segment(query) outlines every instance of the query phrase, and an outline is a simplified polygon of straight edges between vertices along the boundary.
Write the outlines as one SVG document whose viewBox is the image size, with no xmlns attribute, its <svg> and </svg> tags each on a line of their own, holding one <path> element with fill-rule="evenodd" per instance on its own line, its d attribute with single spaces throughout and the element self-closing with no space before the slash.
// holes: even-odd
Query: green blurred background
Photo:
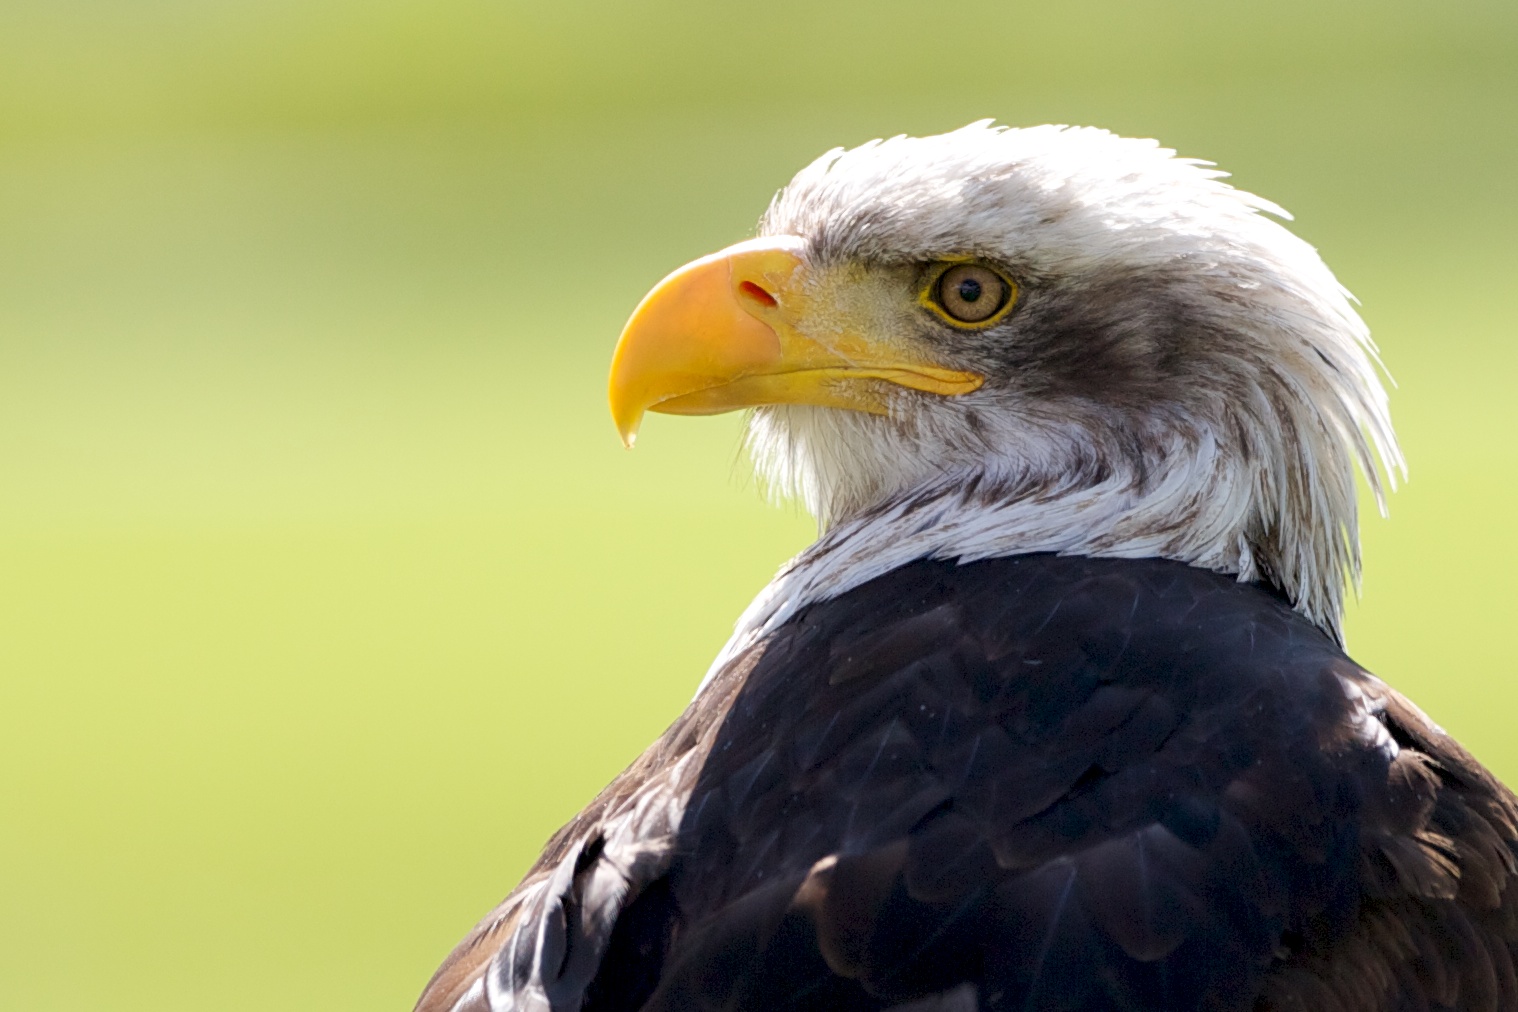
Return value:
<svg viewBox="0 0 1518 1012">
<path fill-rule="evenodd" d="M 1351 648 L 1508 777 L 1518 778 L 1513 651 L 1518 340 L 1518 3 L 1212 2 L 615 4 L 365 0 L 0 0 L 0 898 L 0 1007 L 7 1009 L 406 1009 L 449 946 L 514 883 L 541 841 L 677 714 L 745 602 L 812 532 L 804 516 L 765 507 L 738 459 L 738 419 L 650 419 L 637 454 L 621 451 L 603 407 L 604 367 L 620 324 L 643 290 L 675 264 L 745 236 L 775 188 L 821 150 L 895 132 L 937 132 L 977 118 L 1095 123 L 1219 161 L 1244 186 L 1285 204 L 1362 302 L 1400 386 L 1393 400 L 1413 472 L 1388 521 L 1369 521 L 1366 594 L 1351 616 Z"/>
</svg>

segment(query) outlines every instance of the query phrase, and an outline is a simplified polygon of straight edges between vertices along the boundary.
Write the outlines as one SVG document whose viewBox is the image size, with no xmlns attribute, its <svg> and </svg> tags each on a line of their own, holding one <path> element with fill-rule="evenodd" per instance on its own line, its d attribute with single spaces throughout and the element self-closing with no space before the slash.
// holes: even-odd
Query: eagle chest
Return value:
<svg viewBox="0 0 1518 1012">
<path fill-rule="evenodd" d="M 669 876 L 679 920 L 672 927 L 674 949 L 747 952 L 752 972 L 731 979 L 759 1003 L 807 978 L 900 1001 L 974 979 L 983 998 L 1018 995 L 1016 1006 L 1085 1008 L 1083 991 L 1114 988 L 1138 1002 L 1210 996 L 1168 1007 L 1234 1007 L 1281 954 L 1283 937 L 1308 942 L 1348 932 L 1358 912 L 1358 834 L 1364 784 L 1384 779 L 1392 755 L 1351 733 L 1355 703 L 1336 672 L 1353 670 L 1334 644 L 1267 591 L 1178 564 L 1034 556 L 965 565 L 923 561 L 804 612 L 771 635 L 734 695 L 691 792 Z"/>
</svg>

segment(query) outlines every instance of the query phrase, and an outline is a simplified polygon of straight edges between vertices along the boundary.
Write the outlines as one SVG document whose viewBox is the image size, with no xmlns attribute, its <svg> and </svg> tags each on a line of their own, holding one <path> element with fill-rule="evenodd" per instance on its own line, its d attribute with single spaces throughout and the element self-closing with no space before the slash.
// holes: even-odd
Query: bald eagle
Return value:
<svg viewBox="0 0 1518 1012">
<path fill-rule="evenodd" d="M 899 137 L 822 155 L 774 197 L 755 237 L 676 270 L 643 299 L 621 335 L 609 378 L 613 418 L 629 446 L 646 410 L 695 415 L 751 408 L 747 441 L 762 478 L 815 513 L 823 533 L 758 595 L 683 715 L 551 841 L 521 883 L 447 958 L 416 1006 L 426 1012 L 732 1010 L 1426 1012 L 1518 1009 L 1518 806 L 1513 795 L 1416 707 L 1345 655 L 1340 631 L 1345 582 L 1359 577 L 1355 468 L 1379 501 L 1404 469 L 1369 333 L 1318 253 L 1277 222 L 1279 207 L 1227 185 L 1207 163 L 1095 129 L 974 125 L 936 137 Z"/>
</svg>

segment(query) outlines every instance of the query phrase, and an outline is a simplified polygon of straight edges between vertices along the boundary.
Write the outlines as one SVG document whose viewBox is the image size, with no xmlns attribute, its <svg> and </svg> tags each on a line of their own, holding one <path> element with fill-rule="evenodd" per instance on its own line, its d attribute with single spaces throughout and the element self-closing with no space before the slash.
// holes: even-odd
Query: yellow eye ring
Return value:
<svg viewBox="0 0 1518 1012">
<path fill-rule="evenodd" d="M 1018 289 L 1015 283 L 990 267 L 974 261 L 944 263 L 933 275 L 919 295 L 919 302 L 946 322 L 958 329 L 979 330 L 992 326 L 1004 319 L 1016 302 Z"/>
</svg>

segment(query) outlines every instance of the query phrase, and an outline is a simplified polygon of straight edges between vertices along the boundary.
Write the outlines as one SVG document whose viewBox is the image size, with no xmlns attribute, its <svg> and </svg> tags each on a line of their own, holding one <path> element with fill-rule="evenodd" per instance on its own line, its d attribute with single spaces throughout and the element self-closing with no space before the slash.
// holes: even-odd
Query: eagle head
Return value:
<svg viewBox="0 0 1518 1012">
<path fill-rule="evenodd" d="M 1355 469 L 1358 464 L 1379 504 L 1402 464 L 1369 332 L 1317 251 L 1266 214 L 1287 217 L 1277 206 L 1226 184 L 1219 171 L 1156 144 L 1085 127 L 1004 128 L 981 122 L 939 136 L 895 138 L 828 152 L 801 171 L 772 201 L 754 238 L 682 267 L 649 292 L 628 322 L 615 352 L 610 383 L 613 417 L 629 446 L 645 410 L 691 415 L 752 408 L 746 443 L 768 487 L 803 500 L 825 531 L 809 555 L 820 585 L 836 591 L 913 557 L 974 558 L 1038 551 L 1104 556 L 1168 558 L 1273 584 L 1320 627 L 1339 636 L 1345 578 L 1359 578 Z"/>
</svg>

